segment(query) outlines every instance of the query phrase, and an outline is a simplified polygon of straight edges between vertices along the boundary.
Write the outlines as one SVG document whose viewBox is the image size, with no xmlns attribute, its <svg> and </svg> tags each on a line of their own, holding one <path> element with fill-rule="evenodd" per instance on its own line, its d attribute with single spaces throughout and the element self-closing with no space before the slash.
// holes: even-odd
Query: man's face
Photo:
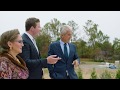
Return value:
<svg viewBox="0 0 120 90">
<path fill-rule="evenodd" d="M 72 32 L 71 31 L 67 31 L 67 33 L 62 36 L 63 39 L 66 43 L 69 42 L 72 36 Z"/>
<path fill-rule="evenodd" d="M 34 29 L 34 33 L 33 31 L 35 37 L 36 35 L 40 34 L 41 27 L 40 26 L 40 22 L 38 22 L 37 24 L 36 22 L 36 27 Z"/>
</svg>

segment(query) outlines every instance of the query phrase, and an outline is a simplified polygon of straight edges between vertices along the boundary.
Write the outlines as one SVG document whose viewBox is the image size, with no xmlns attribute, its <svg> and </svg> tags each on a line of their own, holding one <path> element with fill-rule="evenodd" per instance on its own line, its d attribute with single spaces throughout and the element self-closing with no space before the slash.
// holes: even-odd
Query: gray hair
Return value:
<svg viewBox="0 0 120 90">
<path fill-rule="evenodd" d="M 67 32 L 67 31 L 71 31 L 72 33 L 72 27 L 68 25 L 63 25 L 61 29 L 61 35 L 68 33 Z"/>
</svg>

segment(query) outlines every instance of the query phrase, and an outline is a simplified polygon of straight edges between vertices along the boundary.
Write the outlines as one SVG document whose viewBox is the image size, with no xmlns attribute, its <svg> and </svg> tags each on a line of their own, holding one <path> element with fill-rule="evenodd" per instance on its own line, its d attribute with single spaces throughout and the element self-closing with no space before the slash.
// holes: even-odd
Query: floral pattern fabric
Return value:
<svg viewBox="0 0 120 90">
<path fill-rule="evenodd" d="M 25 69 L 14 63 L 6 57 L 0 57 L 0 79 L 27 79 L 29 74 L 28 71 L 28 69 Z"/>
</svg>

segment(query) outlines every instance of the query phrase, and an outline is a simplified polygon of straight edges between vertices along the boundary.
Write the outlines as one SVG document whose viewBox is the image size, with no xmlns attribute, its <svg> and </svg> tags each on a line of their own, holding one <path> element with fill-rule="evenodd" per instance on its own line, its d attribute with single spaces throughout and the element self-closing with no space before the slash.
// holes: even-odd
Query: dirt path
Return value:
<svg viewBox="0 0 120 90">
<path fill-rule="evenodd" d="M 113 69 L 100 67 L 98 65 L 94 64 L 89 64 L 91 65 L 86 64 L 82 64 L 81 63 L 80 68 L 76 68 L 76 73 L 77 71 L 77 70 L 81 69 L 83 77 L 83 79 L 90 79 L 91 75 L 91 73 L 93 70 L 94 67 L 96 72 L 96 73 L 98 77 L 106 70 L 110 72 L 112 75 L 114 79 L 115 77 L 115 76 L 117 69 Z M 50 79 L 49 74 L 47 69 L 44 69 L 44 78 L 46 79 Z"/>
</svg>

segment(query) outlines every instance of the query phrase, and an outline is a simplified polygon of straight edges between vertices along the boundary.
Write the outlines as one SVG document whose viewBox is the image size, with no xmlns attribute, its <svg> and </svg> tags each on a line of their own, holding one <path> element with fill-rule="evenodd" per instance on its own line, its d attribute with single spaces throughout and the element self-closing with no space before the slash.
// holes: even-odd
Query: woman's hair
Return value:
<svg viewBox="0 0 120 90">
<path fill-rule="evenodd" d="M 18 34 L 20 34 L 19 30 L 17 29 L 12 29 L 14 30 L 10 30 L 3 33 L 0 37 L 0 51 L 1 53 L 8 52 L 10 48 L 7 43 L 9 42 L 7 41 L 13 42 L 16 38 L 17 40 Z"/>
</svg>

